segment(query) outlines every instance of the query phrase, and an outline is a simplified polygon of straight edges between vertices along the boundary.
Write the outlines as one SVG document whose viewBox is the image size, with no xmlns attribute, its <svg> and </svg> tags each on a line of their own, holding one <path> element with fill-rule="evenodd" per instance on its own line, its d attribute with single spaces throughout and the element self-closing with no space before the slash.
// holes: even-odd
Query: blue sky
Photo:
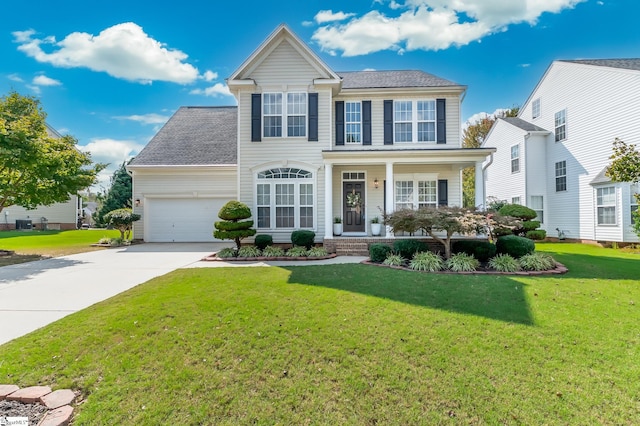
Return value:
<svg viewBox="0 0 640 426">
<path fill-rule="evenodd" d="M 236 105 L 226 89 L 225 80 L 280 23 L 285 23 L 335 71 L 374 69 L 420 69 L 469 87 L 463 105 L 463 120 L 523 103 L 553 59 L 640 57 L 640 33 L 637 21 L 640 4 L 633 0 L 427 0 L 315 1 L 284 2 L 246 0 L 242 3 L 210 1 L 111 1 L 107 2 L 34 0 L 6 2 L 3 6 L 3 24 L 0 30 L 0 95 L 13 91 L 39 97 L 48 116 L 49 125 L 78 139 L 80 147 L 91 152 L 94 160 L 113 164 L 100 179 L 105 186 L 115 166 L 138 153 L 180 105 Z"/>
</svg>

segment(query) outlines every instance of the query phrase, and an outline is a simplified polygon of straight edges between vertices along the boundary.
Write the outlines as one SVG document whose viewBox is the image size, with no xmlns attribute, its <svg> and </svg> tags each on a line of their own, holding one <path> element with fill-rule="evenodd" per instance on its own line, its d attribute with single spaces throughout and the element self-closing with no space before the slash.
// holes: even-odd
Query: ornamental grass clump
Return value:
<svg viewBox="0 0 640 426">
<path fill-rule="evenodd" d="M 217 257 L 222 258 L 229 258 L 236 257 L 237 253 L 238 252 L 234 249 L 236 248 L 227 247 L 222 249 L 217 253 Z"/>
<path fill-rule="evenodd" d="M 389 253 L 382 263 L 385 265 L 392 266 L 402 266 L 405 264 L 405 260 L 401 255 L 392 253 Z"/>
<path fill-rule="evenodd" d="M 444 267 L 444 262 L 440 255 L 430 252 L 420 252 L 415 254 L 410 262 L 409 267 L 414 270 L 434 272 L 442 270 Z"/>
<path fill-rule="evenodd" d="M 489 266 L 499 272 L 516 272 L 520 270 L 520 266 L 519 261 L 507 254 L 498 254 L 489 261 Z"/>
<path fill-rule="evenodd" d="M 549 255 L 545 253 L 535 252 L 521 257 L 518 260 L 522 269 L 529 271 L 540 271 L 549 270 L 555 268 L 556 264 L 555 260 Z"/>
<path fill-rule="evenodd" d="M 284 250 L 280 247 L 274 246 L 266 246 L 262 252 L 263 257 L 281 257 L 285 255 L 285 254 Z"/>
<path fill-rule="evenodd" d="M 313 247 L 307 251 L 307 256 L 310 257 L 324 257 L 328 255 L 327 250 L 323 247 Z"/>
<path fill-rule="evenodd" d="M 261 255 L 261 251 L 258 247 L 254 246 L 242 246 L 238 251 L 238 257 L 257 257 Z"/>
<path fill-rule="evenodd" d="M 473 272 L 479 267 L 480 263 L 478 260 L 471 255 L 464 253 L 458 253 L 453 255 L 445 262 L 445 266 L 452 271 L 457 272 Z"/>
<path fill-rule="evenodd" d="M 307 255 L 307 250 L 305 247 L 301 246 L 295 246 L 291 248 L 286 252 L 286 256 L 291 257 L 306 257 Z"/>
</svg>

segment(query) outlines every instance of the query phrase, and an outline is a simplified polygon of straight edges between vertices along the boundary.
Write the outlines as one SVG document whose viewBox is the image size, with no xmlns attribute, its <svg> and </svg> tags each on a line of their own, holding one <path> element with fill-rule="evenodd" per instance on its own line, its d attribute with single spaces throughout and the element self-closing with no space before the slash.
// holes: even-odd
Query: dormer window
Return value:
<svg viewBox="0 0 640 426">
<path fill-rule="evenodd" d="M 267 138 L 272 137 L 306 137 L 307 119 L 307 93 L 303 92 L 291 92 L 289 93 L 263 93 L 263 136 Z M 286 123 L 285 127 L 282 123 Z"/>
</svg>

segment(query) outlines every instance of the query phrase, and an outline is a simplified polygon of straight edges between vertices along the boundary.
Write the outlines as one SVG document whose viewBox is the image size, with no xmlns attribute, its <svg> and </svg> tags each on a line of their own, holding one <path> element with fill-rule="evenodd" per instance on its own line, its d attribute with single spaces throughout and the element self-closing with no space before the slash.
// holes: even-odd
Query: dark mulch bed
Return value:
<svg viewBox="0 0 640 426">
<path fill-rule="evenodd" d="M 8 401 L 4 400 L 0 402 L 0 418 L 11 417 L 27 417 L 29 420 L 29 425 L 37 425 L 40 420 L 49 411 L 45 406 L 38 404 L 26 404 L 16 401 Z"/>
<path fill-rule="evenodd" d="M 5 266 L 23 263 L 44 259 L 45 257 L 35 254 L 16 254 L 13 252 L 0 251 L 0 267 Z"/>
</svg>

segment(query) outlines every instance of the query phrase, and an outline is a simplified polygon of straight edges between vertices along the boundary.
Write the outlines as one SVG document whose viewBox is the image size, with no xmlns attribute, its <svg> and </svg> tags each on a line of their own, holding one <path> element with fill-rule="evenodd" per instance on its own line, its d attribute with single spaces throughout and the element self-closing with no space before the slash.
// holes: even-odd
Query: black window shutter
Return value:
<svg viewBox="0 0 640 426">
<path fill-rule="evenodd" d="M 261 141 L 261 94 L 257 93 L 258 94 L 252 94 L 251 120 L 251 142 L 257 142 Z"/>
<path fill-rule="evenodd" d="M 383 107 L 384 113 L 383 121 L 384 129 L 384 145 L 393 145 L 393 100 L 384 100 L 384 109 Z"/>
<path fill-rule="evenodd" d="M 446 99 L 436 99 L 436 112 L 437 114 L 436 118 L 437 126 L 437 144 L 446 144 Z"/>
<path fill-rule="evenodd" d="M 363 145 L 372 145 L 371 126 L 371 101 L 362 101 L 362 141 Z"/>
<path fill-rule="evenodd" d="M 308 126 L 308 141 L 318 141 L 318 93 L 309 93 L 308 96 L 309 109 Z"/>
<path fill-rule="evenodd" d="M 444 179 L 442 180 L 438 180 L 437 185 L 438 183 L 438 206 L 448 206 L 448 180 Z"/>
<path fill-rule="evenodd" d="M 336 101 L 335 104 L 335 145 L 344 145 L 345 143 L 344 109 L 344 101 Z"/>
</svg>

